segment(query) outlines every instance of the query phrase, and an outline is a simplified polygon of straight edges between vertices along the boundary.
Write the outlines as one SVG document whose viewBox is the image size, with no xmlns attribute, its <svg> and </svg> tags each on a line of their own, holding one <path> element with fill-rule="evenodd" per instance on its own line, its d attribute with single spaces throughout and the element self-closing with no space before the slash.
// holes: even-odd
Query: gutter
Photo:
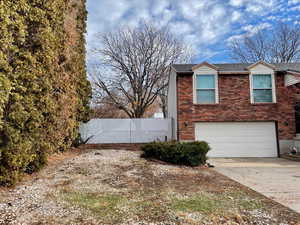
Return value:
<svg viewBox="0 0 300 225">
<path fill-rule="evenodd" d="M 218 71 L 218 74 L 223 75 L 247 75 L 251 73 L 248 71 Z M 284 70 L 275 70 L 276 73 L 280 72 L 289 74 L 293 75 L 297 75 L 300 76 L 300 71 Z M 192 75 L 195 73 L 192 71 L 176 71 L 175 69 L 175 72 L 179 75 Z"/>
</svg>

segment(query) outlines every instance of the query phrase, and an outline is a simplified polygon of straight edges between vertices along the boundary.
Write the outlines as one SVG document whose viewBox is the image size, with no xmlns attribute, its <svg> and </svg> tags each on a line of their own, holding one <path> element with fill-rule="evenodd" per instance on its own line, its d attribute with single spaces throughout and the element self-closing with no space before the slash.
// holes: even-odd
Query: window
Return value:
<svg viewBox="0 0 300 225">
<path fill-rule="evenodd" d="M 212 104 L 216 103 L 216 76 L 214 75 L 196 75 L 196 102 L 199 104 Z"/>
<path fill-rule="evenodd" d="M 271 74 L 254 74 L 256 75 L 252 75 L 252 82 L 253 94 L 253 102 L 256 103 L 266 103 L 273 102 L 273 91 L 272 78 Z"/>
</svg>

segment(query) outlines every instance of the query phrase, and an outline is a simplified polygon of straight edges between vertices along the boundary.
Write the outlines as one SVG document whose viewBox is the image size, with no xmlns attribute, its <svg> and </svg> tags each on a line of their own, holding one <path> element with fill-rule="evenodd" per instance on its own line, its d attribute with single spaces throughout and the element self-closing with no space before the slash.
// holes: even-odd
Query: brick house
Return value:
<svg viewBox="0 0 300 225">
<path fill-rule="evenodd" d="M 210 64 L 206 62 L 197 65 L 191 64 L 176 64 L 172 66 L 172 72 L 170 76 L 168 99 L 168 117 L 173 119 L 173 139 L 181 141 L 203 140 L 208 141 L 212 148 L 208 156 L 217 157 L 276 157 L 290 149 L 294 144 L 294 139 L 300 130 L 296 128 L 300 118 L 295 113 L 295 108 L 300 91 L 298 84 L 300 80 L 300 63 L 291 63 L 269 64 L 261 61 L 253 64 Z"/>
</svg>

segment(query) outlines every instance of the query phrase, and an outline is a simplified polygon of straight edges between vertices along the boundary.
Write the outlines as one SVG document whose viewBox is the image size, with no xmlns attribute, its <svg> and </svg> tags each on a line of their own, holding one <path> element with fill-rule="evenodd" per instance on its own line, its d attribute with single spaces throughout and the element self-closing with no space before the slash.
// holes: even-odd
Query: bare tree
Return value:
<svg viewBox="0 0 300 225">
<path fill-rule="evenodd" d="M 138 118 L 142 117 L 149 106 L 160 96 L 165 107 L 165 99 L 168 82 L 168 77 L 170 70 L 170 65 L 187 58 L 188 52 L 187 46 L 178 39 L 165 27 L 160 29 L 151 24 L 143 23 L 136 28 L 127 28 L 113 32 L 102 34 L 99 38 L 102 47 L 94 51 L 99 54 L 101 61 L 96 72 L 93 73 L 95 92 L 104 94 L 107 99 L 118 108 L 122 110 L 131 118 Z"/>
<path fill-rule="evenodd" d="M 300 30 L 298 26 L 294 26 L 285 24 L 278 24 L 272 31 L 268 30 L 262 30 L 258 32 L 252 36 L 245 36 L 240 40 L 233 40 L 230 44 L 231 55 L 233 59 L 242 62 L 246 63 L 250 63 L 255 62 L 261 60 L 271 63 L 296 62 L 300 62 Z"/>
<path fill-rule="evenodd" d="M 98 94 L 98 96 L 94 96 L 92 103 L 92 109 L 91 118 L 128 118 L 127 114 L 122 110 L 121 110 L 117 107 L 111 102 L 111 98 L 106 95 L 99 96 Z"/>
</svg>

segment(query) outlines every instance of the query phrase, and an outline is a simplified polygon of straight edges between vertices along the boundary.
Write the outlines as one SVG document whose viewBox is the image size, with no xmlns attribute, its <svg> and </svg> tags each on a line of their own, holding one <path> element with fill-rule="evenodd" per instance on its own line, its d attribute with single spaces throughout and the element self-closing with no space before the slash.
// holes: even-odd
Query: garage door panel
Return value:
<svg viewBox="0 0 300 225">
<path fill-rule="evenodd" d="M 261 130 L 256 128 L 262 128 L 260 127 L 256 127 L 238 126 L 234 127 L 226 128 L 228 125 L 225 124 L 227 123 L 224 123 L 225 127 L 218 126 L 211 125 L 213 126 L 211 128 L 210 125 L 206 126 L 205 125 L 206 130 L 202 132 L 206 133 L 217 134 L 222 134 L 225 132 L 229 132 L 233 134 L 235 134 L 239 136 L 246 136 L 250 135 L 253 136 L 257 136 L 257 134 L 265 134 L 265 133 L 270 131 L 273 127 L 266 126 Z M 199 130 L 200 133 L 203 130 Z M 231 124 L 230 126 L 235 126 Z M 242 131 L 244 132 L 241 132 Z"/>
<path fill-rule="evenodd" d="M 230 133 L 231 136 L 232 135 L 234 135 L 234 136 L 235 140 L 235 142 L 241 142 L 250 141 L 254 139 L 258 142 L 264 142 L 274 140 L 274 138 L 272 137 L 265 136 L 266 134 L 258 134 L 256 136 L 254 135 L 235 135 L 234 134 L 235 133 Z M 215 142 L 230 141 L 231 141 L 233 136 L 230 137 L 226 136 L 229 135 L 229 134 L 227 133 L 220 133 L 219 135 L 216 133 L 212 133 L 207 135 L 209 135 L 209 139 L 206 134 L 203 134 L 204 137 L 207 137 L 207 140 L 211 140 Z M 199 133 L 200 139 L 201 137 L 201 133 Z M 215 137 L 219 137 L 218 138 L 216 141 Z M 271 134 L 267 134 L 268 135 L 270 135 Z M 214 137 L 211 137 L 212 136 Z"/>
<path fill-rule="evenodd" d="M 277 144 L 275 126 L 274 122 L 211 122 L 207 123 L 196 123 L 195 130 L 196 140 L 203 140 L 208 142 L 212 148 L 212 149 L 207 156 L 214 157 L 277 157 Z"/>
<path fill-rule="evenodd" d="M 273 143 L 269 143 L 274 141 L 274 138 L 269 138 L 257 137 L 253 137 L 255 136 L 248 138 L 250 137 L 239 136 L 235 136 L 235 140 L 229 137 L 218 137 L 218 139 L 210 138 L 206 138 L 205 141 L 210 142 L 216 143 L 220 143 L 229 144 L 228 142 L 234 141 L 234 143 L 247 143 L 255 141 L 256 142 L 251 144 L 253 145 L 256 143 L 262 144 L 266 145 L 264 146 L 271 144 L 269 145 L 273 146 Z M 200 138 L 200 139 L 197 140 L 205 140 Z M 226 134 L 221 134 L 224 135 L 228 135 Z M 214 135 L 216 134 L 211 134 Z M 201 134 L 200 135 L 201 137 Z"/>
</svg>

